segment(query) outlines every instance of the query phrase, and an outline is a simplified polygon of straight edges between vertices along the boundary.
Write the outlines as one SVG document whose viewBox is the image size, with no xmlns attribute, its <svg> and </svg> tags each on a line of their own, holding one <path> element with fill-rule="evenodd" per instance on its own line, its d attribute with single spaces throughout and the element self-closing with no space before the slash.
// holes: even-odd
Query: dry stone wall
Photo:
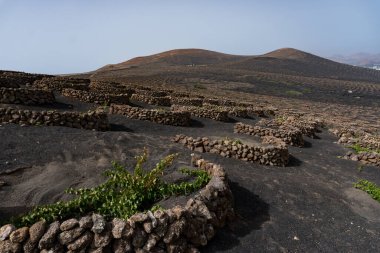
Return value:
<svg viewBox="0 0 380 253">
<path fill-rule="evenodd" d="M 55 98 L 53 92 L 44 90 L 37 89 L 21 88 L 0 88 L 0 103 L 9 104 L 24 104 L 29 105 L 46 104 L 53 103 L 55 102 Z"/>
<path fill-rule="evenodd" d="M 105 94 L 93 92 L 79 90 L 71 89 L 63 89 L 61 93 L 65 96 L 68 97 L 74 98 L 84 102 L 90 103 L 94 103 L 102 105 L 110 105 L 111 103 L 122 104 L 129 104 L 130 94 L 121 94 L 117 95 L 113 94 Z"/>
<path fill-rule="evenodd" d="M 115 218 L 111 221 L 107 221 L 103 216 L 96 214 L 90 214 L 79 219 L 73 218 L 63 221 L 56 221 L 48 224 L 44 221 L 40 221 L 29 227 L 17 228 L 10 224 L 0 227 L 0 252 L 106 252 L 122 253 L 127 252 L 159 252 L 178 253 L 199 252 L 198 248 L 207 244 L 214 236 L 217 229 L 223 227 L 228 220 L 234 217 L 233 198 L 224 169 L 219 165 L 208 162 L 200 158 L 194 161 L 196 166 L 208 172 L 211 177 L 210 182 L 192 198 L 188 200 L 185 206 L 177 206 L 164 210 L 158 210 L 154 212 L 138 213 L 126 220 Z"/>
<path fill-rule="evenodd" d="M 241 107 L 233 106 L 219 106 L 207 104 L 206 103 L 203 107 L 210 110 L 225 111 L 227 111 L 229 116 L 231 117 L 235 117 L 248 118 L 249 116 L 249 110 L 245 108 Z"/>
<path fill-rule="evenodd" d="M 179 105 L 192 106 L 196 106 L 201 107 L 203 104 L 203 99 L 199 98 L 180 97 L 179 97 L 170 96 L 171 104 L 174 105 Z"/>
<path fill-rule="evenodd" d="M 67 88 L 71 89 L 89 91 L 90 79 L 69 78 L 67 77 L 47 77 L 41 79 L 34 82 L 33 85 L 34 86 L 41 89 L 60 91 Z"/>
<path fill-rule="evenodd" d="M 230 121 L 230 119 L 228 115 L 228 111 L 224 110 L 220 110 L 215 108 L 214 109 L 210 108 L 206 108 L 194 106 L 190 106 L 172 105 L 171 109 L 175 111 L 179 111 L 188 112 L 194 117 L 207 118 L 213 119 L 213 120 L 226 122 Z"/>
<path fill-rule="evenodd" d="M 353 152 L 349 152 L 342 158 L 355 161 L 358 161 L 365 164 L 377 166 L 380 166 L 380 153 L 374 152 L 361 152 L 357 154 Z"/>
<path fill-rule="evenodd" d="M 135 89 L 129 88 L 122 85 L 121 83 L 104 81 L 95 80 L 91 80 L 91 82 L 89 86 L 90 91 L 97 92 L 105 93 L 110 94 L 126 94 L 124 93 L 130 94 L 135 93 Z"/>
<path fill-rule="evenodd" d="M 288 162 L 289 158 L 289 154 L 286 145 L 280 145 L 276 146 L 272 145 L 265 145 L 249 146 L 240 142 L 231 140 L 211 140 L 207 137 L 199 138 L 201 137 L 196 138 L 190 137 L 183 135 L 178 135 L 173 138 L 174 142 L 183 144 L 183 145 L 192 150 L 200 152 L 206 152 L 211 153 L 218 154 L 224 157 L 230 157 L 241 160 L 251 162 L 257 162 L 261 164 L 267 165 L 278 166 L 286 166 Z"/>
<path fill-rule="evenodd" d="M 151 109 L 145 109 L 137 107 L 134 107 L 126 105 L 116 105 L 112 104 L 110 107 L 110 113 L 115 114 L 119 114 L 124 115 L 132 119 L 145 120 L 150 121 L 161 124 L 177 126 L 189 126 L 191 123 L 191 117 L 190 113 L 186 112 L 171 111 Z"/>
<path fill-rule="evenodd" d="M 234 131 L 237 133 L 241 133 L 256 136 L 262 137 L 267 136 L 273 136 L 280 139 L 286 143 L 287 144 L 294 146 L 302 147 L 304 146 L 304 142 L 302 134 L 302 132 L 298 129 L 297 128 L 289 129 L 281 127 L 278 129 L 266 128 L 258 126 L 254 126 L 241 123 L 237 123 L 234 127 Z"/>
<path fill-rule="evenodd" d="M 10 123 L 19 124 L 23 126 L 32 125 L 62 126 L 75 128 L 79 128 L 93 130 L 97 130 L 104 131 L 109 129 L 108 117 L 106 113 L 92 111 L 87 113 L 69 112 L 47 111 L 20 110 L 12 108 L 0 108 L 0 123 Z"/>
<path fill-rule="evenodd" d="M 141 102 L 147 104 L 159 106 L 171 106 L 170 97 L 155 97 L 138 94 L 132 94 L 131 99 L 132 101 Z"/>
<path fill-rule="evenodd" d="M 0 71 L 0 87 L 14 88 L 18 88 L 27 85 L 31 85 L 35 81 L 41 79 L 45 77 L 51 77 L 53 76 L 38 74 L 33 74 L 21 72 L 9 71 Z"/>
</svg>

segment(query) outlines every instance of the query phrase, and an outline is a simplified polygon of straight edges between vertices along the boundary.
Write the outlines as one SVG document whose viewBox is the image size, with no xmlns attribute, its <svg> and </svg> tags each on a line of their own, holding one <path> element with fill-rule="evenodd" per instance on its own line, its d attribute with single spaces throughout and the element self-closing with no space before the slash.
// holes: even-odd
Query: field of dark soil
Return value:
<svg viewBox="0 0 380 253">
<path fill-rule="evenodd" d="M 305 138 L 307 145 L 303 148 L 290 147 L 291 159 L 288 167 L 270 167 L 219 156 L 214 154 L 201 154 L 208 160 L 220 164 L 226 169 L 235 201 L 236 219 L 217 233 L 215 238 L 200 252 L 377 252 L 380 247 L 380 204 L 366 194 L 354 188 L 352 184 L 363 178 L 380 184 L 379 168 L 368 166 L 361 167 L 358 163 L 337 158 L 347 152 L 347 149 L 335 143 L 338 139 L 323 129 L 316 139 Z M 64 189 L 71 187 L 93 186 L 103 181 L 102 172 L 109 167 L 112 160 L 118 161 L 123 164 L 132 164 L 134 156 L 140 154 L 144 147 L 148 148 L 151 166 L 168 153 L 180 153 L 179 164 L 189 163 L 191 151 L 170 141 L 175 134 L 184 134 L 196 137 L 201 136 L 239 139 L 245 142 L 256 142 L 258 138 L 233 133 L 233 122 L 225 123 L 206 119 L 194 118 L 190 127 L 165 126 L 146 121 L 132 120 L 120 115 L 110 115 L 111 131 L 101 132 L 61 127 L 33 126 L 23 127 L 18 125 L 8 124 L 0 126 L 0 179 L 7 183 L 0 190 L 0 217 L 8 217 L 24 211 L 35 205 L 48 203 L 67 198 L 63 193 Z M 89 109 L 93 106 L 58 96 L 58 104 L 51 108 L 84 111 Z M 254 123 L 260 118 L 256 117 L 252 119 L 235 119 L 247 123 Z M 46 107 L 34 107 L 34 109 L 43 109 Z M 174 172 L 169 168 L 168 175 Z"/>
</svg>

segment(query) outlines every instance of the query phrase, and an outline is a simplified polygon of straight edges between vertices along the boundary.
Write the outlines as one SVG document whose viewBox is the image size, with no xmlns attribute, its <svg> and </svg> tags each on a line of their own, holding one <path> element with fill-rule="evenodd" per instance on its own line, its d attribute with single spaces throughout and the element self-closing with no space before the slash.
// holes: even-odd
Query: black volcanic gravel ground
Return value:
<svg viewBox="0 0 380 253">
<path fill-rule="evenodd" d="M 370 180 L 380 184 L 379 168 L 367 166 L 360 172 L 358 163 L 337 158 L 348 150 L 333 142 L 337 139 L 324 131 L 319 134 L 320 139 L 307 139 L 307 148 L 289 148 L 293 157 L 290 166 L 284 168 L 264 166 L 221 157 L 213 154 L 202 154 L 206 159 L 223 165 L 227 172 L 235 199 L 235 205 L 238 218 L 223 229 L 218 231 L 215 238 L 201 252 L 380 252 L 380 205 L 364 193 L 353 188 L 353 183 L 362 178 Z M 49 203 L 66 197 L 62 195 L 63 190 L 71 186 L 92 186 L 102 181 L 101 172 L 110 167 L 110 161 L 115 160 L 128 164 L 133 162 L 133 157 L 145 147 L 149 149 L 152 166 L 161 157 L 169 153 L 180 152 L 179 163 L 186 163 L 190 158 L 191 151 L 170 141 L 171 136 L 181 133 L 192 136 L 226 137 L 257 141 L 252 137 L 233 133 L 233 123 L 225 123 L 204 119 L 195 119 L 193 127 L 177 127 L 160 125 L 146 121 L 130 120 L 122 116 L 112 115 L 110 119 L 113 131 L 99 132 L 59 127 L 22 127 L 12 124 L 0 126 L 0 173 L 19 169 L 11 174 L 1 174 L 0 179 L 6 181 L 9 185 L 0 188 L 0 217 L 8 216 L 36 204 Z M 88 110 L 88 105 L 76 102 L 74 110 Z M 253 120 L 243 120 L 250 124 Z"/>
</svg>

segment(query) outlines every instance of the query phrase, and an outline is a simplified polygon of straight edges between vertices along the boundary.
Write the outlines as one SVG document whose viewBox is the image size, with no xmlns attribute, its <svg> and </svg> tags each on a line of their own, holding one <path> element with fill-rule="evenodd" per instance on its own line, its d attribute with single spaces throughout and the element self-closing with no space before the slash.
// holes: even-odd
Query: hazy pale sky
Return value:
<svg viewBox="0 0 380 253">
<path fill-rule="evenodd" d="M 0 0 L 0 69 L 14 70 L 43 73 L 69 73 L 90 71 L 110 63 L 117 63 L 138 56 L 147 55 L 176 48 L 202 48 L 226 53 L 252 55 L 265 53 L 283 47 L 292 47 L 323 56 L 330 56 L 336 54 L 350 54 L 359 52 L 380 53 L 380 1 L 374 0 L 235 0 L 228 1 L 220 0 L 138 0 L 134 1 L 102 0 Z"/>
</svg>

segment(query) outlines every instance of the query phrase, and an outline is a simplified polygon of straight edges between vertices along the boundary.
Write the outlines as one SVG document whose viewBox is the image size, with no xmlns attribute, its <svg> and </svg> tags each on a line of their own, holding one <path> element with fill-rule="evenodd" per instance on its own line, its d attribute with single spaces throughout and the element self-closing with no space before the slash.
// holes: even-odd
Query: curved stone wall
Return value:
<svg viewBox="0 0 380 253">
<path fill-rule="evenodd" d="M 0 88 L 0 103 L 9 104 L 24 104 L 29 105 L 46 104 L 53 103 L 55 102 L 55 98 L 53 92 L 51 91 L 42 90 L 38 89 L 20 88 Z"/>
<path fill-rule="evenodd" d="M 380 166 L 380 153 L 372 152 L 361 152 L 357 154 L 353 152 L 349 152 L 342 158 L 354 161 L 358 161 L 364 164 L 372 165 L 376 166 Z"/>
<path fill-rule="evenodd" d="M 161 124 L 177 126 L 189 126 L 191 122 L 191 117 L 190 113 L 186 112 L 170 111 L 151 109 L 145 109 L 137 107 L 134 107 L 126 105 L 116 105 L 112 104 L 110 107 L 110 113 L 115 114 L 119 114 L 124 115 L 132 119 L 145 120 L 150 121 Z"/>
<path fill-rule="evenodd" d="M 18 88 L 27 85 L 31 85 L 35 81 L 41 79 L 45 77 L 53 77 L 49 75 L 38 74 L 34 74 L 21 72 L 11 71 L 0 71 L 0 87 L 13 88 Z"/>
<path fill-rule="evenodd" d="M 192 106 L 196 106 L 201 107 L 203 104 L 203 99 L 199 98 L 180 97 L 171 96 L 170 98 L 172 106 L 173 105 L 179 105 Z"/>
<path fill-rule="evenodd" d="M 51 90 L 60 91 L 67 88 L 71 89 L 80 90 L 89 90 L 90 80 L 90 79 L 71 78 L 65 77 L 50 77 L 48 78 L 46 77 L 36 81 L 32 84 L 37 88 Z"/>
<path fill-rule="evenodd" d="M 10 108 L 0 108 L 0 123 L 12 123 L 19 124 L 24 126 L 29 125 L 33 125 L 62 126 L 75 128 L 79 128 L 93 130 L 97 130 L 104 131 L 109 129 L 109 126 L 107 114 L 100 112 L 96 112 L 92 111 L 87 113 L 69 112 L 47 111 L 43 111 L 21 110 Z"/>
<path fill-rule="evenodd" d="M 261 137 L 268 136 L 273 136 L 280 139 L 286 143 L 287 144 L 294 146 L 302 147 L 304 146 L 304 142 L 303 138 L 302 133 L 299 129 L 295 128 L 291 129 L 285 129 L 280 127 L 279 129 L 266 128 L 258 126 L 254 126 L 246 124 L 240 123 L 238 123 L 234 125 L 234 130 L 236 133 L 240 133 L 257 136 Z"/>
<path fill-rule="evenodd" d="M 283 145 L 274 146 L 272 145 L 265 145 L 249 146 L 236 141 L 228 140 L 211 140 L 207 137 L 199 138 L 201 137 L 196 138 L 190 137 L 183 135 L 178 135 L 173 138 L 174 142 L 180 143 L 192 150 L 200 152 L 206 152 L 218 154 L 224 157 L 230 157 L 244 161 L 255 162 L 266 165 L 279 166 L 286 166 L 289 160 L 289 155 L 287 147 Z"/>
<path fill-rule="evenodd" d="M 170 97 L 155 97 L 138 94 L 132 94 L 131 99 L 132 101 L 141 102 L 147 104 L 159 106 L 171 106 Z"/>
<path fill-rule="evenodd" d="M 230 119 L 228 115 L 228 111 L 216 109 L 193 106 L 192 106 L 191 106 L 172 105 L 170 109 L 174 111 L 178 111 L 189 112 L 193 117 L 208 118 L 213 119 L 213 120 L 226 122 L 230 121 Z"/>
<path fill-rule="evenodd" d="M 130 252 L 159 252 L 178 253 L 199 252 L 198 248 L 207 244 L 214 236 L 217 229 L 223 227 L 228 219 L 234 218 L 233 197 L 229 187 L 226 173 L 221 166 L 199 159 L 194 161 L 196 166 L 208 172 L 211 177 L 209 183 L 187 202 L 185 206 L 176 206 L 170 209 L 160 210 L 154 212 L 138 213 L 126 220 L 116 218 L 107 222 L 103 216 L 96 214 L 85 216 L 78 219 L 74 218 L 63 221 L 56 221 L 50 224 L 40 221 L 30 226 L 16 229 L 11 223 L 0 228 L 0 252 L 113 252 L 117 253 Z"/>
<path fill-rule="evenodd" d="M 63 96 L 74 98 L 84 102 L 90 103 L 94 103 L 102 105 L 110 105 L 111 103 L 122 104 L 129 104 L 130 94 L 121 94 L 117 95 L 113 94 L 105 94 L 99 93 L 80 90 L 70 89 L 63 89 L 61 92 Z"/>
<path fill-rule="evenodd" d="M 91 82 L 89 86 L 90 91 L 97 92 L 99 92 L 111 94 L 126 94 L 124 93 L 130 94 L 135 93 L 135 89 L 129 88 L 125 86 L 124 87 L 121 83 L 105 81 L 95 80 L 91 80 Z"/>
<path fill-rule="evenodd" d="M 236 106 L 219 106 L 207 104 L 204 104 L 203 107 L 209 110 L 226 111 L 227 111 L 229 116 L 234 117 L 248 118 L 249 116 L 249 110 L 245 108 Z"/>
</svg>

